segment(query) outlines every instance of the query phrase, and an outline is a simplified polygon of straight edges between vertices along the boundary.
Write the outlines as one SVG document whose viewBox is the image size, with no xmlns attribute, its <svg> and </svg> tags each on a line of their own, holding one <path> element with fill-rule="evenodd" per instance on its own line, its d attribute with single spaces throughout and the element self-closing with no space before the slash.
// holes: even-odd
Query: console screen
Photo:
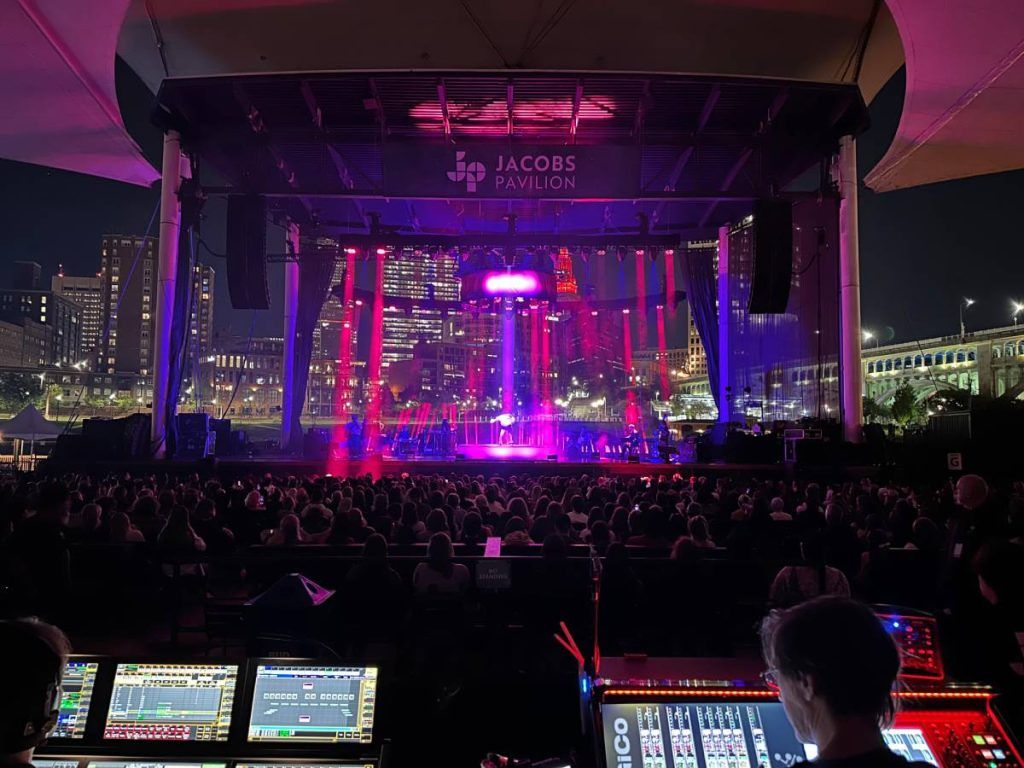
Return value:
<svg viewBox="0 0 1024 768">
<path fill-rule="evenodd" d="M 797 763 L 812 760 L 818 755 L 815 745 L 804 745 L 797 739 L 780 702 L 700 703 L 616 703 L 602 705 L 605 751 L 608 768 L 774 768 L 790 768 Z M 884 731 L 885 740 L 891 750 L 911 761 L 923 761 L 939 766 L 921 728 L 899 727 Z"/>
<path fill-rule="evenodd" d="M 56 724 L 50 738 L 82 739 L 84 735 L 96 677 L 99 665 L 95 662 L 80 661 L 72 659 L 66 663 L 61 686 L 61 696 Z"/>
<path fill-rule="evenodd" d="M 378 669 L 374 667 L 359 668 L 334 666 L 261 664 L 257 666 L 248 736 L 249 742 L 285 741 L 289 742 L 352 743 L 372 743 Z"/>
<path fill-rule="evenodd" d="M 226 741 L 228 737 L 238 669 L 237 665 L 189 664 L 118 664 L 104 732 L 104 739 L 125 740 L 196 741 Z"/>
<path fill-rule="evenodd" d="M 152 760 L 143 758 L 139 760 L 108 760 L 90 761 L 85 768 L 228 768 L 225 762 L 176 761 L 168 761 Z"/>
</svg>

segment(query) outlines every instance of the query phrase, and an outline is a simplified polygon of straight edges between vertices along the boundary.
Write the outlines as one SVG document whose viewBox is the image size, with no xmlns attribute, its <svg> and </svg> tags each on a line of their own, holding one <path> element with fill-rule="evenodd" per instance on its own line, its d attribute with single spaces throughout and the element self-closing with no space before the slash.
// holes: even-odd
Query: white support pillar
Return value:
<svg viewBox="0 0 1024 768">
<path fill-rule="evenodd" d="M 285 450 L 295 448 L 290 443 L 290 431 L 293 415 L 296 408 L 301 416 L 302 403 L 293 403 L 295 387 L 294 370 L 296 331 L 299 290 L 299 265 L 297 259 L 299 252 L 299 229 L 297 224 L 289 222 L 287 233 L 288 250 L 293 256 L 285 262 L 284 291 L 284 335 L 282 371 L 281 447 Z"/>
<path fill-rule="evenodd" d="M 841 139 L 837 168 L 840 195 L 839 224 L 841 328 L 840 343 L 841 400 L 844 436 L 847 441 L 858 443 L 862 440 L 863 407 L 862 392 L 860 278 L 859 269 L 859 240 L 856 147 L 854 137 L 846 136 Z"/>
<path fill-rule="evenodd" d="M 169 390 L 171 337 L 178 266 L 179 243 L 181 223 L 181 204 L 179 194 L 184 169 L 187 173 L 186 159 L 182 153 L 180 135 L 176 131 L 170 130 L 165 133 L 163 146 L 158 255 L 158 275 L 155 302 L 155 324 L 152 367 L 153 392 L 151 426 L 151 442 L 158 458 L 164 457 L 166 450 L 166 410 Z"/>
<path fill-rule="evenodd" d="M 719 380 L 718 385 L 719 423 L 728 423 L 732 418 L 732 393 L 727 391 L 730 381 L 730 364 L 729 332 L 730 310 L 729 281 L 729 226 L 719 227 L 718 243 L 717 302 L 718 336 L 718 358 Z"/>
</svg>

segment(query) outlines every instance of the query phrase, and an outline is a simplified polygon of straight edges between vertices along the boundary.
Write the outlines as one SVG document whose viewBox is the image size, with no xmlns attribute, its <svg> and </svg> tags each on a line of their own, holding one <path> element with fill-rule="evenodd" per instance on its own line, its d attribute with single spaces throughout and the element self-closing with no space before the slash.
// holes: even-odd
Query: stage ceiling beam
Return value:
<svg viewBox="0 0 1024 768">
<path fill-rule="evenodd" d="M 703 106 L 695 128 L 694 137 L 699 136 L 704 130 L 708 123 L 721 95 L 721 87 L 716 83 L 710 90 Z M 683 171 L 694 151 L 694 145 L 692 144 L 681 152 L 671 172 L 667 183 L 664 191 L 675 191 Z M 659 221 L 667 202 L 662 200 L 655 210 L 653 217 L 655 221 Z"/>
<path fill-rule="evenodd" d="M 323 128 L 322 110 L 308 81 L 303 81 L 300 87 L 304 100 L 309 110 L 312 122 L 322 139 L 328 154 L 338 174 L 339 180 L 343 187 L 352 190 L 355 186 L 345 160 L 335 148 Z M 361 199 L 354 199 L 353 203 L 360 220 L 366 222 L 366 217 Z"/>
<path fill-rule="evenodd" d="M 308 221 L 316 218 L 309 196 L 300 191 L 297 177 L 294 171 L 290 168 L 284 155 L 277 149 L 272 140 L 261 112 L 255 103 L 240 84 L 236 83 L 232 89 L 237 104 L 247 116 L 252 130 L 257 135 L 261 137 L 263 147 L 273 158 L 276 166 L 285 183 L 295 191 L 289 197 L 297 198 L 305 210 Z"/>
<path fill-rule="evenodd" d="M 727 192 L 753 153 L 753 149 L 749 147 L 742 151 L 740 155 L 723 180 L 722 191 Z M 702 228 L 707 226 L 710 219 L 722 198 L 712 200 L 700 221 L 700 227 Z M 757 199 L 753 196 L 750 196 L 746 199 Z"/>
<path fill-rule="evenodd" d="M 514 84 L 510 79 L 506 86 L 507 129 L 507 136 L 512 138 L 514 131 L 514 106 L 515 102 L 514 95 Z"/>
<path fill-rule="evenodd" d="M 437 88 L 437 93 L 441 114 L 444 134 L 446 139 L 450 141 L 452 132 L 449 109 L 444 79 L 442 78 L 438 81 Z"/>
<path fill-rule="evenodd" d="M 575 145 L 578 126 L 583 93 L 583 84 L 581 80 L 577 79 L 575 89 L 569 128 L 569 145 Z"/>
</svg>

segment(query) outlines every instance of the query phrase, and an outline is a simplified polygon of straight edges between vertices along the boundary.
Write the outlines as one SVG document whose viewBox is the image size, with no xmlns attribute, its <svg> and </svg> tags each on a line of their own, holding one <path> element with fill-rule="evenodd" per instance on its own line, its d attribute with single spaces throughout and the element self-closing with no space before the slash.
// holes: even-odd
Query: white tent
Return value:
<svg viewBox="0 0 1024 768">
<path fill-rule="evenodd" d="M 31 404 L 27 404 L 17 415 L 0 426 L 0 438 L 16 440 L 30 441 L 30 454 L 34 455 L 34 446 L 36 441 L 53 441 L 65 430 L 56 423 L 48 420 Z"/>
</svg>

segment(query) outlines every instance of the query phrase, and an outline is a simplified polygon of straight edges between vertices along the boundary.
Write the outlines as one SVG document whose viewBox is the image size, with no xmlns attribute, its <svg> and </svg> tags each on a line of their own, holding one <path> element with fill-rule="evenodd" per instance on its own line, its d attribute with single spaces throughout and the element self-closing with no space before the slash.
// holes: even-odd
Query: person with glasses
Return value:
<svg viewBox="0 0 1024 768">
<path fill-rule="evenodd" d="M 911 763 L 887 748 L 881 731 L 892 722 L 896 710 L 892 690 L 900 666 L 899 651 L 875 614 L 867 606 L 845 597 L 822 596 L 785 610 L 774 610 L 761 624 L 762 651 L 768 668 L 761 676 L 778 694 L 787 716 L 801 742 L 815 745 L 818 757 L 813 764 L 827 768 L 927 768 L 928 763 Z"/>
<path fill-rule="evenodd" d="M 0 645 L 10 663 L 5 671 L 0 702 L 0 766 L 7 768 L 26 768 L 31 766 L 35 748 L 43 743 L 56 724 L 60 705 L 62 677 L 70 646 L 66 636 L 57 627 L 35 619 L 0 620 Z"/>
</svg>

